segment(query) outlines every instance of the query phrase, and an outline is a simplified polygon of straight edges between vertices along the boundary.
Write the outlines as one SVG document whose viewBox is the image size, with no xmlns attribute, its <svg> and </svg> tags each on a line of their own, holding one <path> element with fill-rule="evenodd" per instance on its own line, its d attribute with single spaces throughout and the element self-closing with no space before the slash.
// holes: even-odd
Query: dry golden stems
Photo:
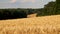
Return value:
<svg viewBox="0 0 60 34">
<path fill-rule="evenodd" d="M 47 26 L 38 26 L 38 27 L 33 26 L 33 27 L 19 27 L 19 26 L 14 26 L 14 27 L 5 27 L 5 28 L 3 28 L 2 30 L 0 30 L 0 34 L 3 33 L 3 34 L 7 34 L 8 33 L 8 34 L 57 34 L 60 33 L 60 28 L 58 28 L 57 26 L 47 25 Z M 1 28 L 0 29 L 1 29 Z"/>
<path fill-rule="evenodd" d="M 8 20 L 4 20 L 0 21 L 0 34 L 60 34 L 60 15 L 55 15 L 57 16 L 51 16 L 39 17 L 31 18 L 19 19 Z"/>
</svg>

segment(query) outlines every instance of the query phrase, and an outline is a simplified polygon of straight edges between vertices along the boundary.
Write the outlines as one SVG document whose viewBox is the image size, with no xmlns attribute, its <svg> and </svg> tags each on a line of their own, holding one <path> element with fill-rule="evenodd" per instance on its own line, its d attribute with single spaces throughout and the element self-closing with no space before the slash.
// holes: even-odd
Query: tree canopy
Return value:
<svg viewBox="0 0 60 34">
<path fill-rule="evenodd" d="M 52 1 L 48 3 L 45 5 L 44 4 L 44 8 L 34 9 L 24 9 L 20 8 L 10 9 L 0 9 L 0 20 L 3 19 L 9 19 L 22 18 L 27 18 L 27 15 L 35 13 L 37 13 L 37 16 L 45 16 L 52 15 L 56 15 L 60 14 L 60 0 L 56 0 L 58 1 Z"/>
</svg>

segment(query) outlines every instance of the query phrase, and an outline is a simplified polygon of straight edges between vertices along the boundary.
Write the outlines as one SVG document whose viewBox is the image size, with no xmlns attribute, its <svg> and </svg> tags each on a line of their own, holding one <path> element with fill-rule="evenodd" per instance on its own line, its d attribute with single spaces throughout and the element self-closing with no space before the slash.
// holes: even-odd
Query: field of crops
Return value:
<svg viewBox="0 0 60 34">
<path fill-rule="evenodd" d="M 18 19 L 6 20 L 0 20 L 0 34 L 60 34 L 60 15 L 53 15 L 55 16 L 50 16 L 38 17 L 30 18 Z"/>
</svg>

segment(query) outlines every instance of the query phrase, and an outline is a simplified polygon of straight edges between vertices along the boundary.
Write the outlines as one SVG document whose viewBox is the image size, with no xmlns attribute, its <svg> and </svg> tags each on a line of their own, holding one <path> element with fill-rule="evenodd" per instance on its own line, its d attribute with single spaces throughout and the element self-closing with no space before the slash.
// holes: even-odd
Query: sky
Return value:
<svg viewBox="0 0 60 34">
<path fill-rule="evenodd" d="M 45 4 L 46 4 L 51 1 L 56 1 L 54 0 L 0 0 L 0 8 L 43 8 Z"/>
</svg>

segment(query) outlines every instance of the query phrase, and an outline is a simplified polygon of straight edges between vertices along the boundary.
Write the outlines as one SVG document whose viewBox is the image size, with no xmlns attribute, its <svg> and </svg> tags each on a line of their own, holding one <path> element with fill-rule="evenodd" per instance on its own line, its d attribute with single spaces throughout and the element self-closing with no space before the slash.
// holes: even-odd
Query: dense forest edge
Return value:
<svg viewBox="0 0 60 34">
<path fill-rule="evenodd" d="M 14 8 L 10 9 L 12 8 L 4 9 L 0 9 L 0 20 L 6 19 L 10 19 L 23 18 L 27 18 L 27 15 L 37 13 L 36 17 L 37 15 L 37 17 L 40 16 L 45 16 L 52 15 L 56 15 L 60 14 L 60 5 L 58 0 L 56 1 L 52 1 L 45 5 L 44 4 L 44 8 L 36 9 L 26 9 L 18 8 Z"/>
</svg>

